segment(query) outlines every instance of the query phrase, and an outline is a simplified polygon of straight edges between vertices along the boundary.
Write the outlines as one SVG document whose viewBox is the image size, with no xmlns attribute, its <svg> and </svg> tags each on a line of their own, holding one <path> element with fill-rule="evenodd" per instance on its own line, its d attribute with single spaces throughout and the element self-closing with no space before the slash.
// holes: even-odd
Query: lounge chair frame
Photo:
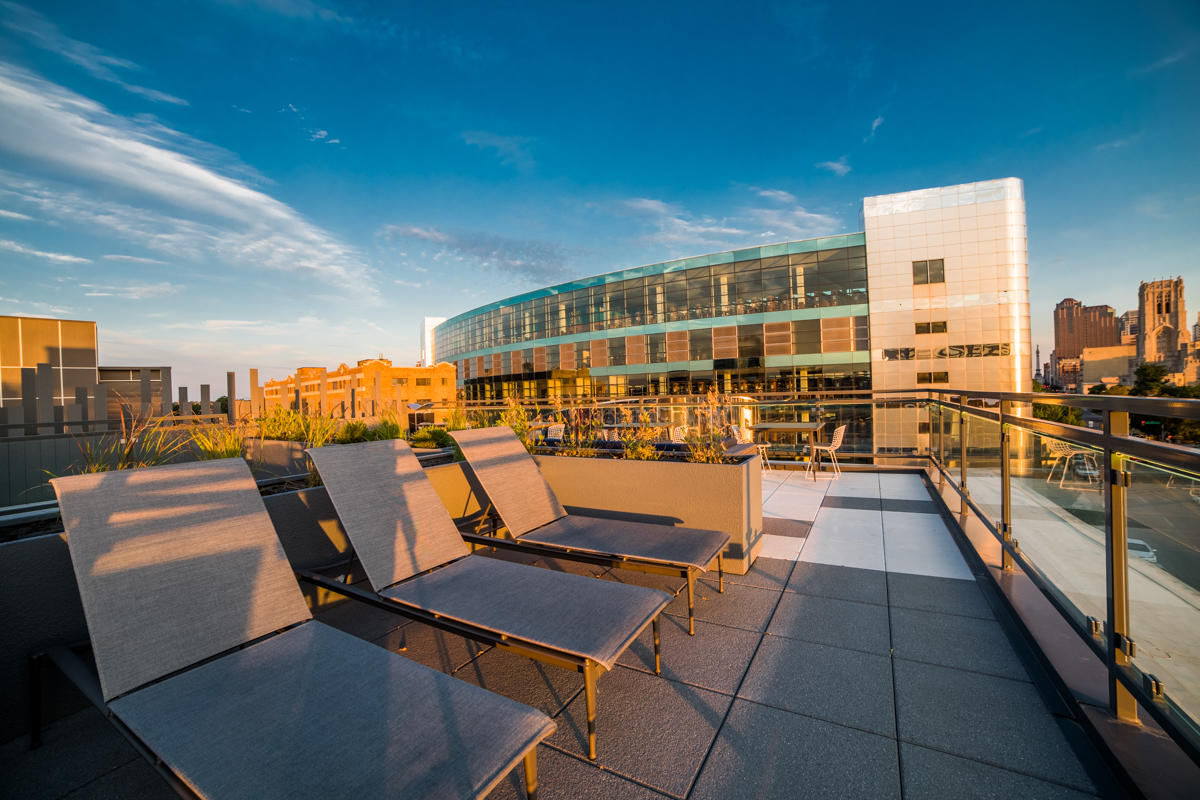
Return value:
<svg viewBox="0 0 1200 800">
<path fill-rule="evenodd" d="M 435 628 L 470 639 L 550 665 L 579 672 L 584 676 L 588 740 L 588 758 L 594 761 L 596 756 L 596 681 L 607 669 L 592 659 L 579 656 L 461 621 L 450 619 L 415 605 L 396 599 L 384 597 L 371 590 L 363 589 L 338 579 L 310 570 L 297 570 L 296 575 L 302 581 L 379 609 L 402 615 Z M 651 619 L 653 638 L 655 675 L 661 675 L 660 614 Z"/>
<path fill-rule="evenodd" d="M 497 514 L 493 512 L 488 514 L 491 532 L 488 536 L 459 530 L 465 541 L 474 546 L 492 547 L 522 553 L 635 571 L 686 579 L 686 589 L 689 635 L 694 635 L 694 602 L 696 577 L 704 571 L 690 565 L 672 565 L 625 555 L 598 553 L 594 551 L 562 547 L 544 543 L 499 535 L 499 528 L 503 523 Z M 716 558 L 718 577 L 718 591 L 724 594 L 723 553 L 719 553 Z"/>
</svg>

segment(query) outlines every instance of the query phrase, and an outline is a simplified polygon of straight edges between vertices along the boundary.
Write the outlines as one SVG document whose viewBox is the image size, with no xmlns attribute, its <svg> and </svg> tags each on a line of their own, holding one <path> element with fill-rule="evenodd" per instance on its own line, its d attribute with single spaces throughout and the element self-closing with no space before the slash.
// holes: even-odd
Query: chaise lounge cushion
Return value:
<svg viewBox="0 0 1200 800">
<path fill-rule="evenodd" d="M 481 556 L 472 556 L 384 590 L 379 595 L 434 612 L 442 616 L 556 650 L 591 659 L 609 669 L 628 645 L 670 601 L 669 595 L 661 591 L 508 562 Z"/>
<path fill-rule="evenodd" d="M 425 667 L 322 624 L 313 621 L 111 702 L 112 711 L 201 796 L 225 798 L 368 797 L 454 798 L 485 796 L 521 759 L 523 752 L 553 732 L 555 724 L 540 712 Z"/>
<path fill-rule="evenodd" d="M 728 543 L 730 536 L 724 532 L 574 515 L 569 515 L 522 535 L 520 540 L 535 542 L 565 549 L 604 554 L 619 558 L 633 556 L 640 560 L 676 565 L 688 565 L 703 570 L 707 568 Z"/>
</svg>

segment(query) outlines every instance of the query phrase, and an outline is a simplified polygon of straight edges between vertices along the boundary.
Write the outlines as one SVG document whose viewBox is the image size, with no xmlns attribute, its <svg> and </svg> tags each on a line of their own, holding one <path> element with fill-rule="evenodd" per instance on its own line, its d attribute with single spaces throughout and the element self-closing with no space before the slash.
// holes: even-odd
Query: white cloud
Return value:
<svg viewBox="0 0 1200 800">
<path fill-rule="evenodd" d="M 401 279 L 397 279 L 393 282 L 398 285 L 410 288 L 421 288 L 425 285 L 420 282 L 414 282 Z"/>
<path fill-rule="evenodd" d="M 348 23 L 352 20 L 331 8 L 311 0 L 220 0 L 226 4 L 242 6 L 248 5 L 257 6 L 263 10 L 275 13 L 281 16 L 307 20 Z"/>
<path fill-rule="evenodd" d="M 654 232 L 644 236 L 644 240 L 675 246 L 683 245 L 693 249 L 727 246 L 731 237 L 744 237 L 749 231 L 708 216 L 697 216 L 676 205 L 652 198 L 632 198 L 621 203 L 625 210 L 643 218 L 654 228 Z"/>
<path fill-rule="evenodd" d="M 328 132 L 324 130 L 316 130 L 311 133 L 310 137 L 310 141 L 315 141 L 323 139 L 328 136 Z"/>
<path fill-rule="evenodd" d="M 22 213 L 1 209 L 0 210 L 0 217 L 10 219 L 25 221 L 31 221 L 33 217 Z"/>
<path fill-rule="evenodd" d="M 87 289 L 86 296 L 113 296 L 131 300 L 155 299 L 176 294 L 184 287 L 168 282 L 160 282 L 155 284 L 135 283 L 120 285 L 91 284 L 85 283 L 78 284 L 80 288 Z"/>
<path fill-rule="evenodd" d="M 49 303 L 0 296 L 0 303 L 18 306 L 13 311 L 18 315 L 36 317 L 59 316 L 72 314 L 72 309 Z"/>
<path fill-rule="evenodd" d="M 756 193 L 760 196 L 769 200 L 781 203 L 796 203 L 796 197 L 791 193 L 783 190 L 773 189 L 755 189 Z"/>
<path fill-rule="evenodd" d="M 119 254 L 107 254 L 102 256 L 104 260 L 143 264 L 152 264 L 159 265 L 166 264 L 166 261 L 150 258 Z"/>
<path fill-rule="evenodd" d="M 552 283 L 565 278 L 567 272 L 566 253 L 560 245 L 546 241 L 510 238 L 482 232 L 447 232 L 435 228 L 410 225 L 388 225 L 381 228 L 378 234 L 390 240 L 417 240 L 438 246 L 438 250 L 430 256 L 422 255 L 436 262 L 447 260 L 468 264 L 477 269 L 488 269 L 536 284 Z"/>
<path fill-rule="evenodd" d="M 534 160 L 528 148 L 531 139 L 526 137 L 506 136 L 485 131 L 467 131 L 462 134 L 463 141 L 470 145 L 486 150 L 493 150 L 499 158 L 502 165 L 515 167 L 518 171 L 526 172 L 534 168 Z"/>
<path fill-rule="evenodd" d="M 61 263 L 90 263 L 92 259 L 67 254 L 43 251 L 31 248 L 11 240 L 0 240 L 0 248 L 11 252 Z"/>
<path fill-rule="evenodd" d="M 213 256 L 229 264 L 307 274 L 373 299 L 377 292 L 371 271 L 358 251 L 308 221 L 289 206 L 179 149 L 182 136 L 156 123 L 119 117 L 99 104 L 19 68 L 0 63 L 0 112 L 7 121 L 0 128 L 0 149 L 31 163 L 40 163 L 83 184 L 99 184 L 109 194 L 138 195 L 147 203 L 139 207 L 120 204 L 99 195 L 63 190 L 6 175 L 0 184 L 21 198 L 59 216 L 99 226 L 152 249 L 190 257 Z M 165 205 L 178 213 L 154 210 Z"/>
<path fill-rule="evenodd" d="M 1134 144 L 1141 138 L 1141 134 L 1137 133 L 1130 136 L 1097 144 L 1094 149 L 1098 152 L 1102 152 L 1111 150 L 1122 149 Z"/>
<path fill-rule="evenodd" d="M 1197 50 L 1197 44 L 1194 42 L 1156 61 L 1132 70 L 1130 74 L 1136 76 L 1142 76 L 1159 71 L 1184 60 L 1191 56 Z"/>
<path fill-rule="evenodd" d="M 836 161 L 829 161 L 819 162 L 814 165 L 817 168 L 829 171 L 839 176 L 844 176 L 849 173 L 852 169 L 847 160 L 847 156 L 843 156 Z"/>
<path fill-rule="evenodd" d="M 872 122 L 870 129 L 867 135 L 864 139 L 864 143 L 871 141 L 874 138 L 877 131 L 884 122 L 884 116 L 877 116 Z"/>
<path fill-rule="evenodd" d="M 67 61 L 80 67 L 97 79 L 118 85 L 125 90 L 156 102 L 164 102 L 179 105 L 188 105 L 187 101 L 163 92 L 129 83 L 114 70 L 134 71 L 140 69 L 137 65 L 127 60 L 109 55 L 92 45 L 71 38 L 62 33 L 54 24 L 40 14 L 24 6 L 10 2 L 0 2 L 0 6 L 8 15 L 2 24 L 34 45 L 58 55 Z"/>
</svg>

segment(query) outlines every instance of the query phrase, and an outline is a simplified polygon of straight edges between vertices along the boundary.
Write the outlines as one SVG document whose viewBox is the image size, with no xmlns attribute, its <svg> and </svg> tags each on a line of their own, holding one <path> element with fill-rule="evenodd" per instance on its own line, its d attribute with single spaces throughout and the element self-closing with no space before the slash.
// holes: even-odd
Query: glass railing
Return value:
<svg viewBox="0 0 1200 800">
<path fill-rule="evenodd" d="M 838 426 L 847 426 L 838 460 L 861 468 L 901 464 L 931 465 L 959 492 L 1007 553 L 1004 563 L 1025 572 L 1110 672 L 1111 696 L 1128 693 L 1195 758 L 1200 754 L 1200 572 L 1200 440 L 1200 401 L 1112 396 L 990 394 L 979 392 L 912 391 L 891 393 L 849 392 L 807 396 L 722 396 L 718 409 L 695 397 L 645 397 L 603 402 L 575 400 L 576 407 L 600 409 L 607 424 L 642 418 L 663 428 L 709 423 L 751 434 L 777 467 L 806 461 L 808 437 L 794 423 L 821 423 L 815 439 L 828 443 Z M 478 407 L 471 412 L 498 419 L 500 407 Z M 555 413 L 544 403 L 529 412 L 547 417 Z M 1142 438 L 1148 433 L 1171 441 Z"/>
</svg>

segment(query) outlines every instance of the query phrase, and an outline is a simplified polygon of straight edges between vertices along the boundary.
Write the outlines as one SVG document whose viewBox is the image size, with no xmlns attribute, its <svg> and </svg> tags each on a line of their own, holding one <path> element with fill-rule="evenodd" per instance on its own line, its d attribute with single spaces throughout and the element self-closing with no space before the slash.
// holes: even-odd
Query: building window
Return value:
<svg viewBox="0 0 1200 800">
<path fill-rule="evenodd" d="M 913 279 L 914 285 L 945 283 L 944 270 L 944 259 L 932 259 L 932 260 L 916 261 L 912 262 L 913 268 Z"/>
<path fill-rule="evenodd" d="M 915 356 L 915 348 L 885 348 L 882 352 L 882 361 L 912 360 Z"/>
<path fill-rule="evenodd" d="M 917 384 L 949 383 L 948 372 L 917 372 Z"/>
<path fill-rule="evenodd" d="M 393 378 L 393 385 L 400 386 L 406 386 L 409 380 L 405 377 L 399 377 L 397 378 Z"/>
<path fill-rule="evenodd" d="M 415 385 L 419 387 L 426 387 L 431 386 L 431 379 L 427 377 L 419 377 L 415 379 Z"/>
<path fill-rule="evenodd" d="M 441 378 L 440 380 L 442 386 L 446 386 L 448 382 L 448 378 Z"/>
<path fill-rule="evenodd" d="M 919 322 L 915 323 L 915 333 L 919 335 L 922 334 L 947 333 L 947 323 L 944 321 L 937 321 L 935 322 Z"/>
</svg>

